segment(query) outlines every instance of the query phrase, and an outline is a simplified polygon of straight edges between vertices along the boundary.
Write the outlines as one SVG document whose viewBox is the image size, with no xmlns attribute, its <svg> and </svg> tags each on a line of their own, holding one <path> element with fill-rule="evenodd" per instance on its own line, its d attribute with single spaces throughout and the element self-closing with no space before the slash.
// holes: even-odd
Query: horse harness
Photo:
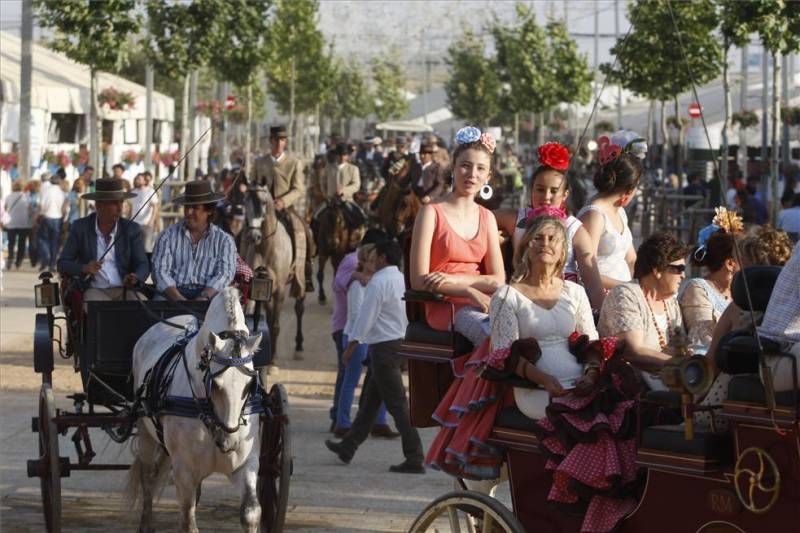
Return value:
<svg viewBox="0 0 800 533">
<path fill-rule="evenodd" d="M 241 347 L 247 337 L 246 331 L 224 331 L 219 334 L 220 339 L 231 339 L 235 341 L 234 357 L 220 357 L 212 352 L 209 347 L 204 348 L 198 368 L 203 371 L 203 382 L 205 397 L 198 397 L 192 384 L 185 349 L 191 339 L 198 334 L 199 328 L 187 333 L 174 342 L 159 358 L 155 365 L 147 371 L 136 395 L 136 402 L 141 404 L 144 415 L 150 418 L 156 430 L 156 434 L 161 445 L 166 450 L 163 435 L 163 426 L 159 418 L 164 415 L 170 415 L 191 418 L 199 418 L 213 437 L 221 431 L 230 434 L 234 433 L 247 423 L 246 416 L 264 412 L 262 401 L 264 390 L 257 371 L 245 368 L 245 364 L 253 362 L 254 354 L 241 357 Z M 219 418 L 214 410 L 211 395 L 214 379 L 233 367 L 251 377 L 246 400 L 242 407 L 237 425 L 233 427 L 227 425 Z M 182 363 L 191 393 L 191 398 L 168 395 L 177 365 Z M 213 372 L 211 366 L 212 361 L 223 368 Z M 221 445 L 214 439 L 218 447 Z"/>
</svg>

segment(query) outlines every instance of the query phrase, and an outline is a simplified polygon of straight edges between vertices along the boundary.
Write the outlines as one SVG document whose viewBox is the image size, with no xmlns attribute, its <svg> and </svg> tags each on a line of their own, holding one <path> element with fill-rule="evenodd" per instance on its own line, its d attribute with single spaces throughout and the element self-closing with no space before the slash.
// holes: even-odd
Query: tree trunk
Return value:
<svg viewBox="0 0 800 533">
<path fill-rule="evenodd" d="M 537 128 L 537 146 L 541 146 L 544 142 L 544 113 L 537 113 L 537 119 L 538 123 Z"/>
<path fill-rule="evenodd" d="M 193 146 L 199 135 L 196 117 L 198 72 L 196 69 L 191 73 L 190 82 L 190 90 L 188 116 L 188 125 L 189 137 L 186 144 L 187 150 Z M 195 180 L 200 151 L 199 149 L 194 149 L 187 158 L 188 163 L 187 180 Z"/>
<path fill-rule="evenodd" d="M 23 2 L 22 8 L 21 47 L 20 107 L 19 122 L 19 154 L 18 162 L 19 178 L 23 183 L 29 179 L 32 165 L 31 136 L 32 63 L 33 19 L 33 2 Z"/>
<path fill-rule="evenodd" d="M 227 118 L 227 114 L 223 109 L 221 120 L 220 145 L 220 167 L 223 168 L 230 163 L 229 142 L 229 130 L 230 124 Z M 227 102 L 227 98 L 230 93 L 230 83 L 225 81 L 222 85 L 222 91 L 220 99 L 224 106 Z"/>
<path fill-rule="evenodd" d="M 660 101 L 660 126 L 662 141 L 661 161 L 662 177 L 663 183 L 666 183 L 667 177 L 667 158 L 669 142 L 665 108 L 666 104 L 666 101 Z"/>
<path fill-rule="evenodd" d="M 682 152 L 683 148 L 684 130 L 680 117 L 680 110 L 677 94 L 674 97 L 674 106 L 675 116 L 678 128 L 678 137 L 675 148 L 674 158 L 676 173 L 681 181 L 683 162 L 683 156 Z"/>
<path fill-rule="evenodd" d="M 245 176 L 249 176 L 251 163 L 252 145 L 251 139 L 252 135 L 251 128 L 252 130 L 252 83 L 249 83 L 247 87 L 247 117 L 246 122 L 247 126 L 245 138 L 245 146 L 244 155 L 245 159 L 244 164 Z"/>
<path fill-rule="evenodd" d="M 770 176 L 771 185 L 770 216 L 771 224 L 775 226 L 778 213 L 780 210 L 780 199 L 781 193 L 779 180 L 778 151 L 779 131 L 778 126 L 781 121 L 780 112 L 780 84 L 778 83 L 780 67 L 780 52 L 774 52 L 772 55 L 773 62 L 772 81 L 773 90 L 772 109 L 772 133 Z"/>
<path fill-rule="evenodd" d="M 656 141 L 657 136 L 654 122 L 655 106 L 655 102 L 651 100 L 649 101 L 645 137 L 647 140 L 648 144 L 651 148 L 648 152 L 649 169 L 654 167 L 654 150 L 651 149 L 657 144 Z"/>
<path fill-rule="evenodd" d="M 181 157 L 185 154 L 189 146 L 188 142 L 189 138 L 189 106 L 190 80 L 191 74 L 187 73 L 185 76 L 182 102 L 181 125 L 180 150 Z M 178 169 L 181 177 L 184 181 L 187 180 L 187 174 L 185 170 L 186 161 L 184 161 L 184 168 Z"/>
<path fill-rule="evenodd" d="M 89 122 L 90 144 L 90 161 L 95 170 L 96 177 L 102 177 L 104 174 L 102 166 L 102 158 L 100 150 L 102 135 L 102 127 L 99 121 L 99 111 L 97 101 L 97 72 L 93 67 L 90 71 L 90 105 Z"/>
<path fill-rule="evenodd" d="M 145 126 L 144 167 L 147 171 L 153 168 L 152 154 L 153 142 L 153 98 L 154 70 L 151 65 L 147 65 L 145 73 L 146 95 Z"/>
<path fill-rule="evenodd" d="M 721 132 L 721 162 L 719 179 L 721 184 L 720 190 L 725 190 L 722 185 L 727 183 L 728 172 L 729 168 L 728 151 L 729 142 L 728 139 L 728 129 L 730 121 L 731 105 L 731 99 L 729 78 L 728 59 L 729 44 L 727 38 L 724 40 L 723 53 L 723 77 L 724 107 L 723 124 Z"/>
<path fill-rule="evenodd" d="M 292 56 L 290 71 L 290 90 L 289 113 L 289 123 L 287 126 L 287 137 L 292 140 L 293 138 L 295 123 L 295 102 L 296 80 L 296 73 L 295 58 Z"/>
</svg>

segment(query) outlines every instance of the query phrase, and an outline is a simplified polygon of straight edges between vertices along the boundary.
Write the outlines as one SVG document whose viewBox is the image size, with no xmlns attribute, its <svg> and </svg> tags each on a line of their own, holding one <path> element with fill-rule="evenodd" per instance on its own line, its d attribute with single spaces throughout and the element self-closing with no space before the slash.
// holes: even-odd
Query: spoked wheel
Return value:
<svg viewBox="0 0 800 533">
<path fill-rule="evenodd" d="M 467 532 L 496 533 L 525 533 L 525 529 L 512 512 L 499 501 L 484 494 L 471 491 L 455 491 L 440 497 L 427 506 L 410 527 L 409 533 L 442 532 L 449 531 L 454 533 Z"/>
<path fill-rule="evenodd" d="M 292 466 L 291 438 L 288 411 L 288 396 L 284 387 L 280 384 L 276 384 L 271 387 L 267 401 L 271 415 L 262 416 L 260 461 L 258 483 L 258 495 L 261 508 L 261 527 L 263 533 L 276 533 L 283 530 L 288 504 L 290 477 L 292 473 Z"/>
<path fill-rule="evenodd" d="M 57 427 L 54 421 L 56 414 L 54 396 L 50 385 L 46 383 L 41 386 L 40 394 L 38 426 L 39 444 L 39 471 L 43 508 L 47 531 L 52 533 L 61 531 L 61 467 L 59 455 L 58 432 Z"/>
</svg>

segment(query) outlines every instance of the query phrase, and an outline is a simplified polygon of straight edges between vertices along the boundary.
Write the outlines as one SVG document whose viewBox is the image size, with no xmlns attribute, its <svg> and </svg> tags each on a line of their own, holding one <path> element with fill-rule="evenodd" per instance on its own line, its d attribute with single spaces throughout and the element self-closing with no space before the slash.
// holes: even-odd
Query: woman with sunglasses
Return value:
<svg viewBox="0 0 800 533">
<path fill-rule="evenodd" d="M 681 313 L 676 297 L 679 287 L 684 279 L 686 267 L 685 263 L 686 247 L 679 239 L 667 233 L 655 233 L 643 242 L 638 249 L 634 266 L 634 280 L 614 287 L 605 298 L 597 328 L 602 337 L 617 337 L 623 339 L 628 347 L 626 358 L 641 371 L 645 382 L 653 390 L 666 390 L 657 373 L 669 357 L 668 348 L 671 336 L 683 326 Z"/>
</svg>

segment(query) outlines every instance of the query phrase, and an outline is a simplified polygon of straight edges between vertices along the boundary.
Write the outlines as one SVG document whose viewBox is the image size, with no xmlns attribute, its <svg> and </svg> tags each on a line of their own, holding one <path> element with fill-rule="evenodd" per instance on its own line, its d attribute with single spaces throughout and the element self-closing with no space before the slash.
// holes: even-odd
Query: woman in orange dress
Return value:
<svg viewBox="0 0 800 533">
<path fill-rule="evenodd" d="M 425 205 L 416 218 L 411 245 L 410 282 L 413 289 L 440 293 L 447 297 L 448 302 L 426 304 L 426 321 L 431 328 L 444 331 L 454 329 L 465 336 L 477 346 L 489 335 L 488 307 L 492 295 L 505 281 L 505 277 L 496 220 L 491 212 L 476 203 L 475 198 L 479 193 L 485 198 L 491 195 L 490 181 L 495 141 L 491 135 L 473 127 L 464 127 L 456 134 L 456 148 L 453 153 L 453 188 L 441 200 Z M 451 320 L 451 302 L 456 310 Z"/>
</svg>

